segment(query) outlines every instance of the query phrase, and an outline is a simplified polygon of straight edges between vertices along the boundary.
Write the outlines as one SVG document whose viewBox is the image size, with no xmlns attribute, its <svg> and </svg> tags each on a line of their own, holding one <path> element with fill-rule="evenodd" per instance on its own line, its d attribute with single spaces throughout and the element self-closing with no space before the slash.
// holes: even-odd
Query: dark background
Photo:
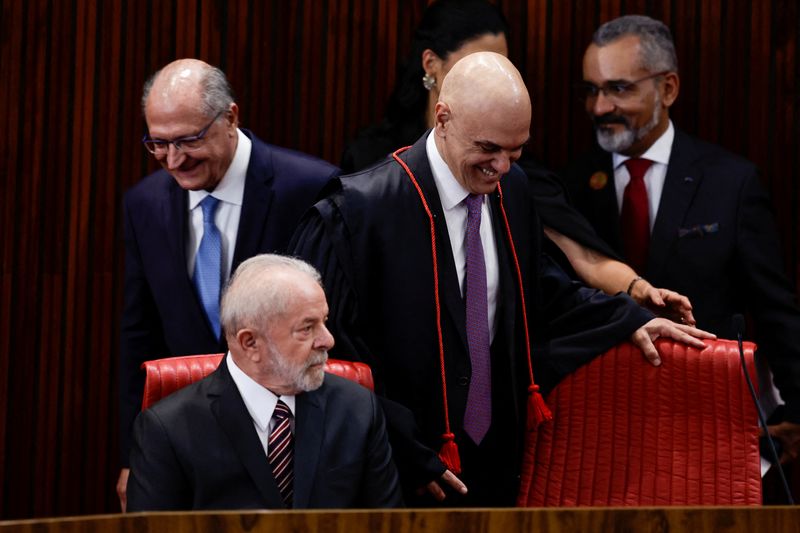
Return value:
<svg viewBox="0 0 800 533">
<path fill-rule="evenodd" d="M 113 488 L 117 473 L 117 346 L 123 266 L 120 201 L 122 193 L 151 169 L 151 162 L 139 142 L 144 130 L 139 103 L 141 87 L 147 75 L 175 58 L 193 56 L 222 67 L 236 91 L 242 123 L 264 140 L 310 153 L 337 163 L 346 139 L 379 116 L 426 0 L 107 0 L 0 0 L 0 367 L 0 519 L 109 512 L 118 509 Z M 771 194 L 783 240 L 787 273 L 798 280 L 798 87 L 798 4 L 788 0 L 637 0 L 520 0 L 498 2 L 510 21 L 510 55 L 523 73 L 534 101 L 531 152 L 547 165 L 557 169 L 590 143 L 590 128 L 581 108 L 571 97 L 570 85 L 579 78 L 582 53 L 596 25 L 623 13 L 646 13 L 666 21 L 674 31 L 681 68 L 681 95 L 671 115 L 677 126 L 755 160 Z"/>
</svg>

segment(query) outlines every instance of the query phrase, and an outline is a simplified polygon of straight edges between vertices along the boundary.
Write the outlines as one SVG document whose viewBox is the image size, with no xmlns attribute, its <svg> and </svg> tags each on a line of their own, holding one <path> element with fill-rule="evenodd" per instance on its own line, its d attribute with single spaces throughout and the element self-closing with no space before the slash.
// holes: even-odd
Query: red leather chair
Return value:
<svg viewBox="0 0 800 533">
<path fill-rule="evenodd" d="M 165 358 L 143 362 L 142 367 L 146 373 L 142 410 L 146 409 L 159 400 L 177 390 L 201 379 L 213 372 L 218 366 L 224 354 L 207 354 Z M 374 386 L 371 370 L 367 364 L 333 359 L 329 359 L 326 364 L 326 371 L 352 380 L 372 390 Z"/>
<path fill-rule="evenodd" d="M 663 363 L 659 368 L 649 365 L 635 346 L 625 343 L 610 350 L 563 380 L 546 399 L 554 418 L 528 434 L 518 505 L 525 506 L 757 505 L 761 502 L 757 415 L 742 370 L 736 342 L 721 340 L 706 342 L 707 348 L 701 351 L 672 341 L 656 341 Z M 752 343 L 744 343 L 748 371 L 755 383 Z"/>
</svg>

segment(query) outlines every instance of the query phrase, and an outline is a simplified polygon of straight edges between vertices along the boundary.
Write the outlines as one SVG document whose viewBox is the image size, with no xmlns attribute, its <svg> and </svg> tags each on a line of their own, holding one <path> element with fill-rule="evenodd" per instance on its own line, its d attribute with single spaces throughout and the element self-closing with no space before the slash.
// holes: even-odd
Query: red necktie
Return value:
<svg viewBox="0 0 800 533">
<path fill-rule="evenodd" d="M 649 211 L 649 205 L 646 187 L 644 181 L 644 176 L 653 161 L 645 159 L 631 158 L 624 162 L 630 175 L 630 181 L 624 191 L 621 215 L 620 219 L 625 255 L 630 266 L 640 274 L 645 274 L 648 255 L 650 238 Z"/>
<path fill-rule="evenodd" d="M 268 460 L 272 468 L 274 477 L 283 501 L 287 508 L 292 508 L 293 494 L 293 460 L 294 444 L 291 429 L 291 412 L 286 404 L 279 399 L 272 416 L 276 423 L 270 434 L 268 441 Z"/>
</svg>

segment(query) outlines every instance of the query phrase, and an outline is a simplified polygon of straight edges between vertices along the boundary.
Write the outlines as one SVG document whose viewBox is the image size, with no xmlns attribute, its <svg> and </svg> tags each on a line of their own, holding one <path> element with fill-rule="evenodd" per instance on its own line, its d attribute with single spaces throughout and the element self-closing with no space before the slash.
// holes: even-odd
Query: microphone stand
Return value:
<svg viewBox="0 0 800 533">
<path fill-rule="evenodd" d="M 774 464 L 777 468 L 781 479 L 787 500 L 789 505 L 794 505 L 794 500 L 782 467 L 779 456 L 772 438 L 769 433 L 767 427 L 766 419 L 758 401 L 754 387 L 747 370 L 744 356 L 742 332 L 744 323 L 744 318 L 740 315 L 734 315 L 734 324 L 737 332 L 738 346 L 741 363 L 745 378 L 758 415 L 759 422 L 764 432 L 764 436 L 768 442 Z"/>
</svg>

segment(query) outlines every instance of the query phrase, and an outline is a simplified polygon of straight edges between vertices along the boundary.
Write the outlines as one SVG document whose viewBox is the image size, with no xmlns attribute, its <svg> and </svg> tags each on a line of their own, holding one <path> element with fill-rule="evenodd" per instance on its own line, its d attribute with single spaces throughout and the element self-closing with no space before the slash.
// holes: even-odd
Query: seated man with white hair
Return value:
<svg viewBox="0 0 800 533">
<path fill-rule="evenodd" d="M 137 417 L 134 427 L 128 495 L 128 511 L 201 509 L 394 507 L 402 505 L 397 471 L 392 461 L 381 408 L 370 390 L 343 378 L 323 373 L 328 351 L 335 342 L 325 325 L 329 309 L 317 270 L 300 260 L 265 253 L 241 263 L 222 297 L 221 321 L 230 351 L 214 374 L 169 396 Z"/>
</svg>

